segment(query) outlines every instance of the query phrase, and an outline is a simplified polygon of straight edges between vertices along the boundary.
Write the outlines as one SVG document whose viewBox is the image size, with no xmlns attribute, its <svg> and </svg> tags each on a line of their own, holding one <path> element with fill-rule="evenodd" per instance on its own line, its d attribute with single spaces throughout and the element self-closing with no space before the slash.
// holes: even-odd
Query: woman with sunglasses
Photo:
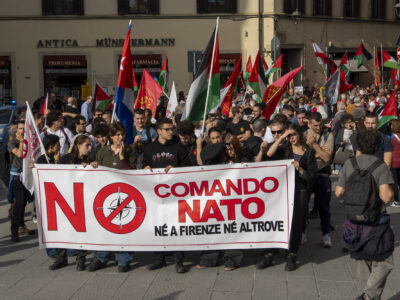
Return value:
<svg viewBox="0 0 400 300">
<path fill-rule="evenodd" d="M 294 271 L 297 267 L 297 253 L 300 247 L 303 230 L 305 229 L 305 224 L 308 208 L 308 201 L 318 169 L 315 157 L 315 151 L 308 147 L 300 127 L 296 124 L 290 124 L 287 129 L 269 148 L 267 152 L 267 157 L 274 160 L 287 159 L 294 159 L 293 164 L 295 167 L 295 190 L 294 205 L 289 245 L 289 252 L 285 269 L 287 271 Z M 269 249 L 257 266 L 260 270 L 273 264 L 273 250 Z"/>
</svg>

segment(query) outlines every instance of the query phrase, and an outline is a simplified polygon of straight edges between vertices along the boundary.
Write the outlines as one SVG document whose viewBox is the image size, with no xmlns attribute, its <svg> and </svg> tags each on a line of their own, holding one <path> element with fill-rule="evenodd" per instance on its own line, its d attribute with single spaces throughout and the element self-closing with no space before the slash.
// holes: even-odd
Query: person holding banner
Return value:
<svg viewBox="0 0 400 300">
<path fill-rule="evenodd" d="M 144 154 L 143 163 L 144 169 L 152 170 L 154 168 L 164 168 L 165 172 L 167 172 L 172 168 L 179 167 L 190 166 L 190 161 L 186 150 L 183 145 L 179 143 L 179 141 L 173 134 L 173 128 L 172 120 L 165 118 L 157 120 L 157 130 L 158 138 L 145 149 Z M 165 256 L 169 253 L 161 252 L 154 252 L 154 258 L 152 264 L 148 266 L 148 270 L 155 270 L 165 266 Z M 183 251 L 173 252 L 175 264 L 175 269 L 177 273 L 186 273 L 183 264 Z"/>
<path fill-rule="evenodd" d="M 96 156 L 96 161 L 99 165 L 116 169 L 135 169 L 137 159 L 135 147 L 130 146 L 126 147 L 124 143 L 126 132 L 126 130 L 123 124 L 119 122 L 114 122 L 111 126 L 110 133 L 111 145 L 105 145 L 99 150 Z M 106 267 L 107 263 L 110 258 L 111 252 L 107 251 L 94 251 L 93 259 L 92 259 L 88 268 L 89 273 Z M 128 272 L 130 263 L 133 259 L 133 255 L 129 252 L 114 252 L 118 263 L 118 272 Z"/>
<path fill-rule="evenodd" d="M 17 129 L 14 138 L 8 141 L 8 150 L 11 155 L 10 186 L 12 195 L 15 199 L 11 217 L 11 238 L 12 242 L 20 242 L 19 235 L 24 234 L 33 235 L 34 231 L 27 229 L 24 222 L 25 208 L 28 200 L 31 196 L 28 190 L 26 189 L 21 180 L 22 166 L 22 162 L 24 154 L 24 134 L 25 120 L 19 120 L 17 124 Z"/>
<path fill-rule="evenodd" d="M 285 269 L 287 271 L 294 271 L 297 267 L 297 253 L 301 244 L 302 234 L 305 228 L 306 220 L 308 209 L 308 202 L 318 170 L 317 163 L 315 156 L 315 151 L 308 147 L 301 128 L 296 124 L 290 124 L 287 129 L 269 148 L 268 152 L 274 160 L 289 159 L 294 159 L 293 163 L 296 169 L 295 174 L 295 192 L 294 205 L 289 245 L 289 252 Z M 262 269 L 272 265 L 273 263 L 273 251 L 267 249 L 267 253 L 263 255 L 262 260 L 258 263 L 257 268 Z M 282 145 L 285 145 L 284 151 L 279 151 L 279 156 L 274 155 Z"/>
</svg>

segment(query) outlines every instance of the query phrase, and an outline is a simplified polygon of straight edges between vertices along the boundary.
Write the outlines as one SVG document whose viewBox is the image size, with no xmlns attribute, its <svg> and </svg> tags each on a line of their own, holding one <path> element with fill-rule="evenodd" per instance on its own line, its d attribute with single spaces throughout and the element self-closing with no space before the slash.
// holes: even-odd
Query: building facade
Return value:
<svg viewBox="0 0 400 300">
<path fill-rule="evenodd" d="M 241 56 L 244 69 L 249 55 L 255 56 L 260 48 L 270 66 L 274 55 L 283 54 L 283 73 L 304 64 L 306 69 L 296 78 L 296 85 L 311 86 L 316 83 L 324 83 L 326 70 L 316 63 L 310 39 L 313 39 L 337 61 L 347 49 L 350 59 L 362 39 L 366 48 L 372 53 L 375 46 L 383 45 L 385 50 L 395 56 L 399 22 L 393 9 L 397 1 L 389 0 L 234 0 L 36 0 L 24 1 L 2 0 L 0 6 L 0 100 L 14 98 L 20 103 L 27 101 L 31 102 L 50 91 L 56 92 L 60 96 L 71 96 L 81 97 L 81 86 L 87 82 L 93 86 L 94 81 L 107 88 L 109 94 L 114 94 L 118 78 L 119 62 L 128 22 L 132 19 L 131 47 L 135 72 L 139 82 L 143 68 L 157 76 L 160 71 L 163 59 L 168 55 L 169 75 L 169 86 L 174 81 L 178 90 L 187 92 L 200 58 L 215 26 L 216 17 L 220 15 L 219 40 L 222 85 Z M 359 69 L 352 66 L 352 79 L 357 83 L 365 85 L 373 82 L 372 60 Z M 274 37 L 280 42 L 280 48 L 270 44 Z"/>
</svg>

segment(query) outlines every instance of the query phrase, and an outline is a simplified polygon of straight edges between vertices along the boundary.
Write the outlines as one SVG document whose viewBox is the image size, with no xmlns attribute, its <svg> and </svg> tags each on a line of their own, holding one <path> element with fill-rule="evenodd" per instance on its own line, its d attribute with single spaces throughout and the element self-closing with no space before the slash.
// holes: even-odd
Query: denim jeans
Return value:
<svg viewBox="0 0 400 300">
<path fill-rule="evenodd" d="M 129 252 L 114 252 L 118 263 L 118 266 L 127 266 L 133 259 L 133 253 Z M 94 257 L 95 257 L 103 263 L 106 263 L 109 259 L 109 254 L 112 252 L 106 251 L 96 251 L 93 253 Z"/>
</svg>

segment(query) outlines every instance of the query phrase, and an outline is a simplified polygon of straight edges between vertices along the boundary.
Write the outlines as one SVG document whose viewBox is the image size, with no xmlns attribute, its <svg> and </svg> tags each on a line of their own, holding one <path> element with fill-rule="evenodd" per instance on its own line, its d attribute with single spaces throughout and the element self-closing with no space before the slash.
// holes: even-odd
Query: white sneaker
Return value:
<svg viewBox="0 0 400 300">
<path fill-rule="evenodd" d="M 308 240 L 307 241 L 307 237 L 305 233 L 302 233 L 301 244 L 301 245 L 305 244 Z"/>
<path fill-rule="evenodd" d="M 394 201 L 389 205 L 392 207 L 398 207 L 396 208 L 400 207 L 400 202 L 396 201 Z"/>
<path fill-rule="evenodd" d="M 329 234 L 326 234 L 322 236 L 322 242 L 323 240 L 322 247 L 326 248 L 330 248 L 332 247 L 332 243 L 331 238 Z"/>
</svg>

